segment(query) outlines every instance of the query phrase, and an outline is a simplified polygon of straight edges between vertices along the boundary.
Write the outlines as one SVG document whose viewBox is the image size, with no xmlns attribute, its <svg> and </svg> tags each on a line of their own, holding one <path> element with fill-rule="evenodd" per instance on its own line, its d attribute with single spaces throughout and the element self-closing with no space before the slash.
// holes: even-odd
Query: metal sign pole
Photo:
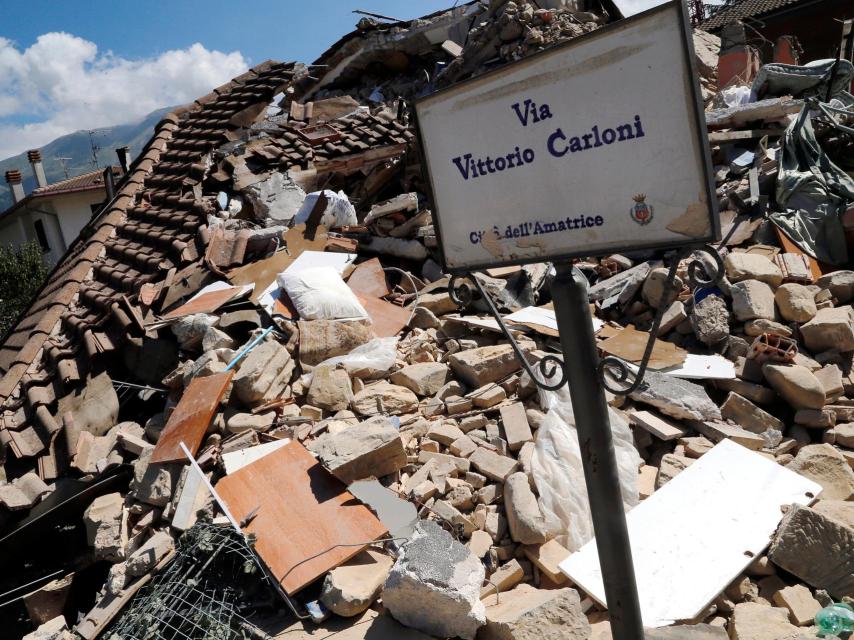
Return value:
<svg viewBox="0 0 854 640">
<path fill-rule="evenodd" d="M 644 634 L 633 564 L 604 389 L 599 373 L 599 357 L 596 349 L 587 291 L 587 281 L 580 272 L 567 263 L 555 263 L 557 274 L 551 286 L 552 296 L 582 456 L 583 465 L 613 639 L 618 640 L 643 640 Z"/>
</svg>

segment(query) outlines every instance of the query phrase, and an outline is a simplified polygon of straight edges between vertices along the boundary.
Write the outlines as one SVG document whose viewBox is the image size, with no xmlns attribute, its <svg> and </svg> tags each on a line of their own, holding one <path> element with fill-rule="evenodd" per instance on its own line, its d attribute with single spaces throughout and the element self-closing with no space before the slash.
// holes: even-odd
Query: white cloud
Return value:
<svg viewBox="0 0 854 640">
<path fill-rule="evenodd" d="M 615 0 L 615 2 L 625 16 L 628 17 L 662 4 L 665 0 Z"/>
<path fill-rule="evenodd" d="M 187 103 L 246 70 L 249 64 L 240 52 L 225 53 L 208 49 L 197 43 L 185 49 L 168 51 L 152 58 L 129 60 L 106 52 L 100 53 L 94 43 L 67 33 L 55 32 L 41 35 L 33 45 L 21 51 L 11 40 L 0 37 L 0 159 L 46 144 L 57 137 L 77 130 L 132 122 L 161 107 Z"/>
</svg>

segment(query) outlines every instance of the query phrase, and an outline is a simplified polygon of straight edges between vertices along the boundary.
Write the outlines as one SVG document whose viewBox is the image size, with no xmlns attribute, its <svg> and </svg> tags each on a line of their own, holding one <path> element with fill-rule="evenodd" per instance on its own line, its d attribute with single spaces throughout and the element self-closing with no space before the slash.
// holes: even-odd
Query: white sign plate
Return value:
<svg viewBox="0 0 854 640">
<path fill-rule="evenodd" d="M 693 59 L 694 53 L 684 4 L 676 0 L 515 63 L 423 98 L 415 106 L 445 269 L 454 273 L 499 266 L 642 249 L 676 247 L 712 242 L 720 235 L 704 119 Z"/>
<path fill-rule="evenodd" d="M 793 504 L 810 505 L 823 489 L 817 483 L 731 441 L 725 439 L 628 513 L 627 522 L 644 627 L 659 627 L 694 618 L 766 548 L 783 515 L 782 506 Z M 597 547 L 594 539 L 559 564 L 561 571 L 600 604 L 606 604 Z"/>
</svg>

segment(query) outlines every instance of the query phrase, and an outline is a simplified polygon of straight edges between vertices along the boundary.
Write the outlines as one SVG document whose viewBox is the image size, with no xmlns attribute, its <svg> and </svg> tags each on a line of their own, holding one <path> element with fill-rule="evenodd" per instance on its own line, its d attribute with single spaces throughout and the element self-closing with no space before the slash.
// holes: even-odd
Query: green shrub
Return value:
<svg viewBox="0 0 854 640">
<path fill-rule="evenodd" d="M 10 246 L 0 246 L 0 335 L 5 335 L 15 322 L 19 315 L 29 304 L 48 274 L 48 267 L 44 261 L 42 249 L 35 241 L 16 247 Z"/>
</svg>

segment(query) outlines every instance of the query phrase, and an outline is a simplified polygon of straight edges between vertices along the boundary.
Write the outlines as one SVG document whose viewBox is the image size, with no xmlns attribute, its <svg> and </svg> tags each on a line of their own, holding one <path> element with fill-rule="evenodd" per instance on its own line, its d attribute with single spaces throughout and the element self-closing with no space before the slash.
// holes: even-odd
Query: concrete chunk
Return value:
<svg viewBox="0 0 854 640">
<path fill-rule="evenodd" d="M 451 637 L 458 636 L 467 640 L 473 640 L 477 631 L 485 622 L 485 608 L 479 597 L 480 588 L 485 576 L 484 566 L 467 548 L 455 540 L 437 524 L 429 521 L 419 521 L 411 539 L 403 545 L 402 552 L 393 566 L 383 589 L 383 604 L 395 619 L 405 625 L 439 637 Z"/>
<path fill-rule="evenodd" d="M 128 540 L 123 521 L 124 499 L 119 492 L 97 496 L 86 510 L 83 515 L 89 546 L 95 549 L 95 557 L 102 560 L 117 561 L 123 560 L 125 556 L 125 549 Z"/>
<path fill-rule="evenodd" d="M 727 278 L 733 283 L 751 279 L 763 282 L 776 288 L 781 284 L 783 277 L 781 270 L 770 259 L 763 255 L 750 253 L 732 252 L 725 257 L 725 267 Z"/>
<path fill-rule="evenodd" d="M 161 507 L 166 505 L 169 501 L 180 474 L 181 464 L 153 464 L 149 461 L 154 450 L 154 446 L 148 446 L 134 463 L 134 476 L 131 485 L 131 491 L 136 500 L 155 506 Z"/>
<path fill-rule="evenodd" d="M 570 552 L 555 540 L 550 540 L 544 544 L 523 546 L 522 550 L 526 557 L 533 562 L 553 583 L 560 584 L 567 580 L 566 576 L 559 570 L 559 564 L 565 560 L 570 556 Z"/>
<path fill-rule="evenodd" d="M 334 434 L 328 433 L 323 435 L 308 446 L 330 472 L 346 484 L 371 476 L 381 477 L 395 472 L 406 465 L 406 455 L 402 441 L 396 428 L 387 420 L 379 419 L 361 423 Z"/>
<path fill-rule="evenodd" d="M 133 577 L 140 576 L 150 571 L 170 552 L 174 549 L 174 541 L 168 534 L 162 531 L 158 531 L 145 542 L 142 546 L 129 556 L 126 562 L 126 575 Z"/>
<path fill-rule="evenodd" d="M 774 293 L 769 285 L 757 280 L 745 280 L 731 285 L 732 302 L 733 312 L 738 320 L 745 321 L 760 318 L 771 320 L 775 319 L 775 304 Z"/>
<path fill-rule="evenodd" d="M 703 387 L 697 384 L 671 376 L 651 371 L 647 371 L 643 382 L 638 389 L 630 394 L 632 399 L 649 404 L 656 407 L 666 414 L 678 419 L 711 420 L 721 419 L 720 410 L 708 395 Z"/>
</svg>

